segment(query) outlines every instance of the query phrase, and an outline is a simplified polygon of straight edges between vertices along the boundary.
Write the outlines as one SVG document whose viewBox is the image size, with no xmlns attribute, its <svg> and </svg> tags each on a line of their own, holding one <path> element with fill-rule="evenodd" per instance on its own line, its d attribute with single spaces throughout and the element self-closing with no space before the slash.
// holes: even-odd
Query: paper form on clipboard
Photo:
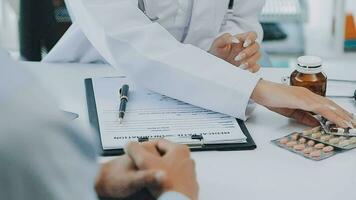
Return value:
<svg viewBox="0 0 356 200">
<path fill-rule="evenodd" d="M 138 141 L 139 138 L 147 138 L 152 139 L 165 138 L 174 142 L 176 138 L 186 138 L 187 136 L 198 135 L 203 136 L 205 144 L 227 143 L 246 143 L 246 138 L 235 118 L 198 107 L 164 96 L 137 86 L 128 79 L 124 77 L 113 77 L 109 78 L 96 78 L 92 80 L 95 99 L 102 145 L 104 150 L 122 148 L 130 141 Z M 129 98 L 127 105 L 125 117 L 121 125 L 117 118 L 119 101 L 118 91 L 123 84 L 130 85 Z"/>
</svg>

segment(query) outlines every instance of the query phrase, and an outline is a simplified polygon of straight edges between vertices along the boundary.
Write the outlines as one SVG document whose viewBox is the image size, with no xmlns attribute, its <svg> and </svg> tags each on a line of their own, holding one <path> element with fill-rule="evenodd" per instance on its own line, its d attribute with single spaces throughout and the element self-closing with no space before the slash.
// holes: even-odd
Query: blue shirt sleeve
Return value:
<svg viewBox="0 0 356 200">
<path fill-rule="evenodd" d="M 91 134 L 84 134 L 82 129 L 77 128 L 64 118 L 63 114 L 56 106 L 55 102 L 46 91 L 42 89 L 25 69 L 20 66 L 22 64 L 13 61 L 5 54 L 0 51 L 0 163 L 0 189 L 1 199 L 51 200 L 79 199 L 94 200 L 98 198 L 94 189 L 94 184 L 98 168 L 96 160 L 97 152 L 92 138 L 87 137 Z"/>
<path fill-rule="evenodd" d="M 166 192 L 161 195 L 158 199 L 159 200 L 191 200 L 188 197 L 180 193 L 172 191 L 168 192 Z"/>
</svg>

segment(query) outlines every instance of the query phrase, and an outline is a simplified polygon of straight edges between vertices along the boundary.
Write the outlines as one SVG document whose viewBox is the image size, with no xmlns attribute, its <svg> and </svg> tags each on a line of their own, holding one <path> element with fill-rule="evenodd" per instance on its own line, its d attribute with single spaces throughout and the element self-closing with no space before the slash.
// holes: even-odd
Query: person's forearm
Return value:
<svg viewBox="0 0 356 200">
<path fill-rule="evenodd" d="M 290 95 L 285 91 L 289 89 L 289 88 L 284 86 L 284 85 L 277 84 L 269 81 L 263 80 L 261 79 L 256 86 L 253 91 L 251 97 L 252 100 L 257 103 L 264 106 L 286 106 L 280 104 L 276 105 L 276 102 L 281 100 L 282 97 L 279 95 Z M 290 102 L 285 102 L 288 103 Z"/>
<path fill-rule="evenodd" d="M 268 108 L 271 110 L 283 115 L 289 117 L 293 118 L 307 125 L 316 124 L 318 123 L 311 123 L 312 116 L 308 115 L 305 111 L 309 111 L 323 116 L 329 120 L 335 123 L 339 126 L 344 128 L 348 128 L 352 122 L 352 115 L 341 107 L 332 101 L 324 97 L 318 95 L 303 87 L 288 86 L 271 82 L 270 81 L 260 80 L 252 93 L 251 97 L 255 102 Z"/>
</svg>

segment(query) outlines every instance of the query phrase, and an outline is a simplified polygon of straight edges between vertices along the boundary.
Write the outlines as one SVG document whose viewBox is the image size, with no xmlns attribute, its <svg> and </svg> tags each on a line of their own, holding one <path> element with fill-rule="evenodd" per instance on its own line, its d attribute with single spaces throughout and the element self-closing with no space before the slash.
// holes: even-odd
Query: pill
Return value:
<svg viewBox="0 0 356 200">
<path fill-rule="evenodd" d="M 286 144 L 287 147 L 292 147 L 298 143 L 295 141 L 291 141 L 287 143 Z"/>
<path fill-rule="evenodd" d="M 301 151 L 305 149 L 305 145 L 303 144 L 297 144 L 299 145 L 295 145 L 294 148 L 295 150 L 300 151 Z"/>
<path fill-rule="evenodd" d="M 333 151 L 335 149 L 331 146 L 327 146 L 323 148 L 323 152 L 328 153 Z"/>
<path fill-rule="evenodd" d="M 298 139 L 299 135 L 300 134 L 296 133 L 292 135 L 291 138 L 294 142 L 295 141 Z"/>
<path fill-rule="evenodd" d="M 300 144 L 305 144 L 306 143 L 306 139 L 304 138 L 300 138 L 299 141 Z"/>
<path fill-rule="evenodd" d="M 315 141 L 311 140 L 310 139 L 307 143 L 308 146 L 314 146 L 315 145 Z"/>
<path fill-rule="evenodd" d="M 325 142 L 331 139 L 331 135 L 324 135 L 320 137 L 320 141 Z"/>
<path fill-rule="evenodd" d="M 289 139 L 287 138 L 283 138 L 278 141 L 282 144 L 287 144 L 285 143 L 289 142 Z"/>
<path fill-rule="evenodd" d="M 330 145 L 331 144 L 335 144 L 339 143 L 340 139 L 336 137 L 337 138 L 333 138 L 329 140 Z"/>
<path fill-rule="evenodd" d="M 320 143 L 316 144 L 314 147 L 317 149 L 322 149 L 326 146 L 324 144 Z"/>
<path fill-rule="evenodd" d="M 311 131 L 313 133 L 319 132 L 321 129 L 321 128 L 319 125 L 318 127 L 312 128 Z"/>
<path fill-rule="evenodd" d="M 310 131 L 304 131 L 301 133 L 305 136 L 308 136 L 312 134 L 312 132 Z"/>
<path fill-rule="evenodd" d="M 321 132 L 316 132 L 318 133 L 313 133 L 311 136 L 311 137 L 316 139 L 320 137 L 321 137 Z"/>
<path fill-rule="evenodd" d="M 356 137 L 352 137 L 349 139 L 350 143 L 351 144 L 356 144 Z"/>
<path fill-rule="evenodd" d="M 354 129 L 349 129 L 349 134 L 356 134 L 356 128 L 352 128 Z"/>
<path fill-rule="evenodd" d="M 310 156 L 313 157 L 320 157 L 321 155 L 321 151 L 319 150 L 315 151 L 314 151 L 310 153 Z"/>
<path fill-rule="evenodd" d="M 303 151 L 304 154 L 310 154 L 313 150 L 313 148 L 309 147 L 307 149 L 306 147 Z"/>
<path fill-rule="evenodd" d="M 306 130 L 302 132 L 303 135 L 308 136 L 315 132 L 315 130 L 311 129 L 307 130 Z"/>
<path fill-rule="evenodd" d="M 343 140 L 339 142 L 339 145 L 343 147 L 348 146 L 350 144 L 349 140 Z"/>
</svg>

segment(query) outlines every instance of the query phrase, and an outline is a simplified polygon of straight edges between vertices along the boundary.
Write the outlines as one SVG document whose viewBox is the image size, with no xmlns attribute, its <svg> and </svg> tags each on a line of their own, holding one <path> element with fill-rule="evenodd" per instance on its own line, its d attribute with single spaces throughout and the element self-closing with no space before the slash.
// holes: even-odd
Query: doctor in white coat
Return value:
<svg viewBox="0 0 356 200">
<path fill-rule="evenodd" d="M 258 61 L 261 55 L 259 46 L 263 37 L 263 32 L 260 24 L 258 18 L 264 4 L 264 0 L 257 0 L 251 1 L 243 0 L 198 1 L 190 0 L 137 0 L 133 0 L 146 15 L 151 20 L 158 23 L 180 42 L 193 45 L 211 53 L 233 64 L 238 67 L 254 72 L 258 71 L 260 67 Z M 90 62 L 105 61 L 90 43 L 77 24 L 74 24 L 43 61 L 48 62 L 60 61 L 75 62 L 82 62 L 86 63 Z M 233 2 L 233 10 L 228 10 L 229 1 Z"/>
<path fill-rule="evenodd" d="M 156 92 L 184 101 L 191 104 L 239 118 L 245 120 L 250 112 L 250 106 L 253 101 L 266 107 L 271 110 L 309 125 L 318 125 L 315 120 L 307 111 L 311 111 L 322 115 L 343 127 L 351 127 L 352 115 L 333 102 L 317 95 L 304 88 L 286 86 L 263 80 L 254 74 L 233 65 L 239 66 L 248 61 L 240 57 L 252 58 L 259 50 L 248 48 L 261 41 L 262 35 L 257 16 L 263 4 L 264 0 L 235 0 L 234 13 L 227 13 L 228 0 L 146 0 L 143 8 L 139 6 L 137 0 L 68 0 L 67 4 L 75 23 L 44 61 L 73 62 L 81 62 L 104 61 L 115 67 L 123 70 L 128 77 L 145 87 Z M 255 43 L 253 34 L 238 35 L 238 42 L 232 35 L 243 33 L 252 29 L 256 33 L 257 39 Z M 242 46 L 242 51 L 232 45 Z M 208 53 L 209 47 L 212 54 Z M 240 54 L 245 51 L 245 55 Z"/>
</svg>

